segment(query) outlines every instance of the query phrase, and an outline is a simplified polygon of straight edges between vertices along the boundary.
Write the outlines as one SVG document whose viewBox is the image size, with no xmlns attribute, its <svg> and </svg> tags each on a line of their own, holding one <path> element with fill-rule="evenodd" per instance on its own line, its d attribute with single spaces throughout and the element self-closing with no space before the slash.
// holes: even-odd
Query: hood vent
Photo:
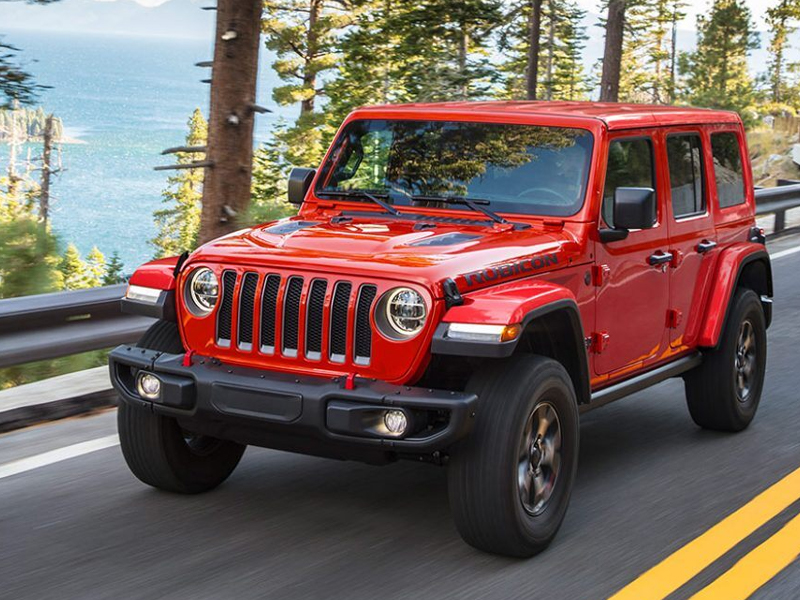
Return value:
<svg viewBox="0 0 800 600">
<path fill-rule="evenodd" d="M 428 238 L 409 244 L 411 246 L 421 246 L 425 247 L 436 246 L 448 246 L 461 244 L 478 239 L 482 238 L 483 236 L 476 234 L 470 234 L 457 232 L 453 232 Z"/>
<path fill-rule="evenodd" d="M 314 226 L 319 224 L 319 222 L 305 221 L 287 221 L 289 222 L 278 223 L 264 229 L 263 232 L 279 235 L 287 235 L 306 228 Z"/>
</svg>

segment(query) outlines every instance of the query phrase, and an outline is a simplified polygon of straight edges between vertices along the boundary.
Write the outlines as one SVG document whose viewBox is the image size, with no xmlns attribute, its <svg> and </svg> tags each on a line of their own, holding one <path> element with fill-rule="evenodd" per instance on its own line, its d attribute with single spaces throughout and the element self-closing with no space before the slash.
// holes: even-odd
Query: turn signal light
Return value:
<svg viewBox="0 0 800 600">
<path fill-rule="evenodd" d="M 503 325 L 473 324 L 465 323 L 450 323 L 447 330 L 446 337 L 458 340 L 479 342 L 494 343 L 506 342 L 516 339 L 522 332 L 521 324 Z"/>
</svg>

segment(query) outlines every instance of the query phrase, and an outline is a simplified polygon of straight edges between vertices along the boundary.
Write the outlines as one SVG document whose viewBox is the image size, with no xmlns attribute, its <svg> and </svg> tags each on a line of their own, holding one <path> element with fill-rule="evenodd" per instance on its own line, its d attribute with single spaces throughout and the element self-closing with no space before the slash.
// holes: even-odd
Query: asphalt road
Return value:
<svg viewBox="0 0 800 600">
<path fill-rule="evenodd" d="M 775 319 L 770 332 L 767 383 L 757 418 L 747 431 L 735 435 L 704 432 L 693 424 L 686 409 L 681 381 L 671 381 L 583 416 L 579 475 L 571 506 L 557 540 L 547 552 L 529 561 L 518 561 L 481 554 L 462 543 L 450 519 L 444 469 L 406 463 L 374 467 L 250 448 L 232 478 L 221 488 L 204 496 L 180 497 L 151 490 L 131 477 L 117 445 L 0 479 L 0 598 L 147 598 L 404 599 L 408 598 L 605 599 L 800 466 L 800 252 L 775 260 Z M 0 436 L 0 467 L 17 460 L 116 433 L 113 412 L 60 422 Z M 668 598 L 687 598 L 721 575 L 800 512 L 800 500 L 746 538 Z M 796 560 L 752 596 L 759 599 L 800 599 L 800 561 Z M 800 243 L 796 238 L 772 246 L 774 252 Z"/>
</svg>

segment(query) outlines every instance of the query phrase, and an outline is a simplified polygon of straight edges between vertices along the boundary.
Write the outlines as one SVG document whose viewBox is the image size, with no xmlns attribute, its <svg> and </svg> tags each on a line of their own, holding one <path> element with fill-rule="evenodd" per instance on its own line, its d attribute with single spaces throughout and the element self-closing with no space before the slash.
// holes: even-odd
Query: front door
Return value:
<svg viewBox="0 0 800 600">
<path fill-rule="evenodd" d="M 669 213 L 670 251 L 675 256 L 670 271 L 670 297 L 668 319 L 671 346 L 675 349 L 694 344 L 698 334 L 705 298 L 710 286 L 716 243 L 716 235 L 713 217 L 709 208 L 709 190 L 707 172 L 714 167 L 708 164 L 707 155 L 704 150 L 709 144 L 701 129 L 685 128 L 679 131 L 669 131 L 664 142 L 666 165 L 669 174 L 670 192 Z"/>
<path fill-rule="evenodd" d="M 634 369 L 658 358 L 666 344 L 666 318 L 669 294 L 668 262 L 662 262 L 669 249 L 664 204 L 665 181 L 656 168 L 655 139 L 649 135 L 628 135 L 610 138 L 600 227 L 613 227 L 613 200 L 616 187 L 643 187 L 655 189 L 657 198 L 657 219 L 653 228 L 630 231 L 625 239 L 613 242 L 597 244 L 596 269 L 596 302 L 595 353 L 594 368 L 598 375 L 613 373 L 622 369 Z"/>
</svg>

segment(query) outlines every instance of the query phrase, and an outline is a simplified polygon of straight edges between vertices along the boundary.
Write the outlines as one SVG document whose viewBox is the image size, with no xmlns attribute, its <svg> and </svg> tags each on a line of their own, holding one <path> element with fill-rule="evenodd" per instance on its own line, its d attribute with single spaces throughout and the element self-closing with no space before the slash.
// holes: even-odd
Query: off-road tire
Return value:
<svg viewBox="0 0 800 600">
<path fill-rule="evenodd" d="M 134 406 L 120 400 L 118 412 L 118 429 L 123 455 L 130 469 L 139 480 L 153 487 L 167 491 L 186 494 L 201 493 L 215 488 L 228 478 L 237 465 L 245 449 L 244 445 L 205 436 L 195 436 L 183 430 L 175 419 L 154 413 L 146 407 Z M 179 353 L 183 350 L 177 327 L 174 323 L 159 320 L 145 334 L 138 344 L 139 347 L 170 353 Z"/>
<path fill-rule="evenodd" d="M 479 395 L 479 407 L 474 431 L 452 449 L 448 469 L 448 484 L 451 509 L 458 531 L 467 543 L 482 551 L 515 557 L 530 557 L 544 550 L 554 538 L 565 516 L 577 468 L 579 441 L 579 420 L 576 397 L 571 379 L 562 365 L 552 359 L 530 355 L 520 355 L 477 372 L 470 380 L 467 389 Z M 520 456 L 526 424 L 538 408 L 548 405 L 554 409 L 560 425 L 560 467 L 549 499 L 541 511 L 535 514 L 524 507 L 518 480 L 520 469 Z"/>
<path fill-rule="evenodd" d="M 703 363 L 685 376 L 685 388 L 688 407 L 692 418 L 698 426 L 711 430 L 737 432 L 746 428 L 755 416 L 763 389 L 767 352 L 766 323 L 761 301 L 756 293 L 750 289 L 740 288 L 734 293 L 718 347 L 704 352 Z M 755 355 L 752 364 L 752 378 L 746 395 L 742 398 L 741 387 L 737 381 L 739 359 L 737 354 L 741 332 L 746 322 L 750 325 L 755 346 Z"/>
</svg>

